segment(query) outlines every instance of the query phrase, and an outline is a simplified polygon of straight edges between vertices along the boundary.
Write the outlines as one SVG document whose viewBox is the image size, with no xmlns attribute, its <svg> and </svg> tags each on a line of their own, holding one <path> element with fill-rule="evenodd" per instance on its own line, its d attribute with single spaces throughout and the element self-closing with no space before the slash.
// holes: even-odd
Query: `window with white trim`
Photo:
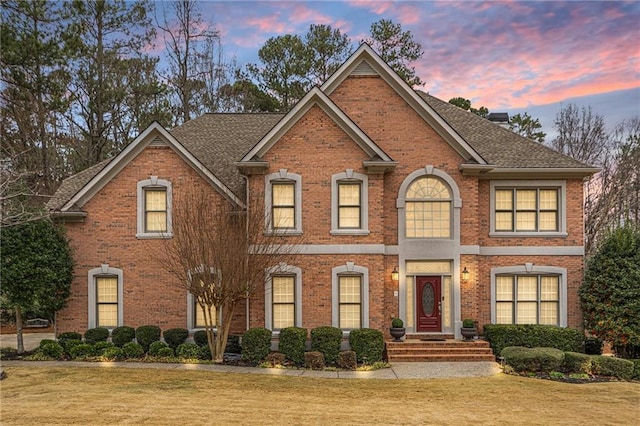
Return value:
<svg viewBox="0 0 640 426">
<path fill-rule="evenodd" d="M 285 168 L 276 173 L 265 176 L 265 205 L 267 221 L 266 226 L 267 233 L 275 231 L 293 234 L 298 234 L 302 232 L 302 218 L 301 205 L 302 183 L 301 176 L 293 173 L 289 173 Z"/>
<path fill-rule="evenodd" d="M 566 186 L 564 181 L 491 181 L 491 235 L 496 236 L 527 236 L 550 235 L 566 235 L 565 210 Z"/>
<path fill-rule="evenodd" d="M 451 228 L 452 218 L 452 195 L 450 190 L 444 182 L 435 177 L 425 176 L 414 181 L 407 189 L 405 197 L 405 220 L 406 238 L 451 238 L 452 232 Z"/>
<path fill-rule="evenodd" d="M 172 236 L 172 220 L 171 216 L 172 208 L 172 185 L 168 180 L 160 179 L 156 176 L 151 176 L 150 179 L 142 180 L 137 183 L 137 232 L 136 236 L 139 238 L 163 238 Z"/>
<path fill-rule="evenodd" d="M 367 328 L 369 325 L 369 277 L 368 268 L 356 265 L 352 262 L 348 262 L 344 265 L 332 269 L 332 325 L 345 331 L 361 328 Z"/>
<path fill-rule="evenodd" d="M 265 292 L 265 327 L 277 333 L 280 329 L 295 326 L 300 327 L 302 323 L 302 272 L 301 268 L 284 264 L 280 264 L 266 271 Z"/>
<path fill-rule="evenodd" d="M 344 172 L 332 175 L 332 188 L 331 231 L 331 235 L 366 235 L 369 233 L 368 226 L 368 175 L 355 172 L 351 169 L 348 169 Z"/>
<path fill-rule="evenodd" d="M 103 264 L 101 267 L 92 269 L 88 271 L 88 328 L 102 327 L 111 329 L 123 325 L 123 270 L 111 267 L 107 264 Z"/>
<path fill-rule="evenodd" d="M 556 275 L 498 275 L 495 279 L 495 301 L 496 323 L 501 324 L 534 324 L 559 325 L 560 277 Z"/>
</svg>

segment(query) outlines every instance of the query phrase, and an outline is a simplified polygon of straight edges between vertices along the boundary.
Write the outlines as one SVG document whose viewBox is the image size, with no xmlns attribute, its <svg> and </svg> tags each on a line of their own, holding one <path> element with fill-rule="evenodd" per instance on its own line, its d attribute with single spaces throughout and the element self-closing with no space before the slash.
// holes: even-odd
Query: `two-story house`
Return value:
<svg viewBox="0 0 640 426">
<path fill-rule="evenodd" d="M 169 131 L 154 123 L 118 155 L 67 179 L 49 203 L 53 216 L 65 222 L 76 262 L 71 298 L 57 318 L 59 331 L 83 331 L 91 327 L 153 324 L 164 328 L 181 327 L 193 330 L 202 325 L 193 300 L 158 263 L 163 238 L 171 238 L 172 208 L 186 187 L 201 186 L 212 196 L 243 207 L 248 193 L 264 195 L 265 217 L 264 232 L 276 230 L 305 237 L 296 264 L 288 265 L 284 274 L 271 275 L 266 270 L 264 289 L 239 308 L 231 331 L 263 326 L 275 331 L 293 325 L 309 329 L 329 324 L 346 330 L 368 327 L 387 331 L 392 316 L 403 318 L 408 333 L 457 335 L 463 318 L 474 318 L 480 323 L 533 323 L 581 327 L 581 315 L 577 292 L 583 276 L 583 179 L 596 170 L 405 84 L 367 45 L 363 45 L 320 87 L 315 87 L 287 114 L 207 114 Z"/>
</svg>

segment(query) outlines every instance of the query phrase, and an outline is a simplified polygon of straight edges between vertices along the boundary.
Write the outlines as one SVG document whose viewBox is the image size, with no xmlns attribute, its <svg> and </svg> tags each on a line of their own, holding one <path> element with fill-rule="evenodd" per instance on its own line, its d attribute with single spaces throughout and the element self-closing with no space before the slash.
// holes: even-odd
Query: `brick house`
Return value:
<svg viewBox="0 0 640 426">
<path fill-rule="evenodd" d="M 363 45 L 320 87 L 315 87 L 287 114 L 207 114 L 170 131 L 154 123 L 118 155 L 67 179 L 49 203 L 54 217 L 65 223 L 76 261 L 71 299 L 57 317 L 59 331 L 81 331 L 98 326 L 156 324 L 163 329 L 178 327 L 197 329 L 201 320 L 192 299 L 160 265 L 156 254 L 161 248 L 162 238 L 171 237 L 172 206 L 186 187 L 201 186 L 212 196 L 243 207 L 248 193 L 263 193 L 267 216 L 265 232 L 278 228 L 306 238 L 297 264 L 288 266 L 286 275 L 265 275 L 265 288 L 237 312 L 231 331 L 238 332 L 261 325 L 275 331 L 293 325 L 308 329 L 329 324 L 347 330 L 364 326 L 387 331 L 391 317 L 401 316 L 409 334 L 459 335 L 462 318 L 474 318 L 480 323 L 538 323 L 580 328 L 582 322 L 577 293 L 583 274 L 583 179 L 597 170 L 405 84 L 367 45 Z"/>
</svg>

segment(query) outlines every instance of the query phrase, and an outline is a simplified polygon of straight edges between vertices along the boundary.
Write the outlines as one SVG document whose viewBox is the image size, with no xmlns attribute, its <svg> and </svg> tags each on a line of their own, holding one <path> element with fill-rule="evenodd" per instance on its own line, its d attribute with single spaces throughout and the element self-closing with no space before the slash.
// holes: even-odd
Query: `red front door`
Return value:
<svg viewBox="0 0 640 426">
<path fill-rule="evenodd" d="M 441 332 L 441 277 L 429 276 L 420 276 L 416 278 L 416 296 L 417 332 Z"/>
</svg>

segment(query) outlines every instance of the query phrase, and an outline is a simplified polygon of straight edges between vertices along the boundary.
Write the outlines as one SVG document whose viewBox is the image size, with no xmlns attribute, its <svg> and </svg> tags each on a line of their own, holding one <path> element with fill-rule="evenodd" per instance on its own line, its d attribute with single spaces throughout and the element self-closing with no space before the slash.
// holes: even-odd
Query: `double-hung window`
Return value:
<svg viewBox="0 0 640 426">
<path fill-rule="evenodd" d="M 267 220 L 265 224 L 266 232 L 277 232 L 296 235 L 302 233 L 302 179 L 300 175 L 293 173 L 289 173 L 285 168 L 278 172 L 270 174 L 265 177 L 265 212 Z"/>
<path fill-rule="evenodd" d="M 368 235 L 368 176 L 361 173 L 355 172 L 351 169 L 347 169 L 346 171 L 332 175 L 332 181 L 331 194 L 332 198 L 331 215 L 331 229 L 330 233 L 333 235 Z"/>
<path fill-rule="evenodd" d="M 495 279 L 495 301 L 496 323 L 503 324 L 533 324 L 560 325 L 559 303 L 560 299 L 560 277 L 556 275 L 498 275 Z"/>
<path fill-rule="evenodd" d="M 339 283 L 339 328 L 344 329 L 357 329 L 362 327 L 362 276 L 358 275 L 341 275 L 338 277 Z"/>
<path fill-rule="evenodd" d="M 295 320 L 296 316 L 295 307 L 295 281 L 296 277 L 291 275 L 284 276 L 272 276 L 272 326 L 275 331 L 283 328 L 295 326 Z"/>
<path fill-rule="evenodd" d="M 164 238 L 172 236 L 172 183 L 166 180 L 160 179 L 156 176 L 149 177 L 151 178 L 137 182 L 137 238 Z"/>
<path fill-rule="evenodd" d="M 115 276 L 98 276 L 95 278 L 96 292 L 96 327 L 113 328 L 117 327 L 119 323 L 118 318 L 118 278 Z"/>
<path fill-rule="evenodd" d="M 359 182 L 352 183 L 352 182 L 347 181 L 338 183 L 338 229 L 361 229 L 361 195 L 362 187 Z"/>
</svg>

